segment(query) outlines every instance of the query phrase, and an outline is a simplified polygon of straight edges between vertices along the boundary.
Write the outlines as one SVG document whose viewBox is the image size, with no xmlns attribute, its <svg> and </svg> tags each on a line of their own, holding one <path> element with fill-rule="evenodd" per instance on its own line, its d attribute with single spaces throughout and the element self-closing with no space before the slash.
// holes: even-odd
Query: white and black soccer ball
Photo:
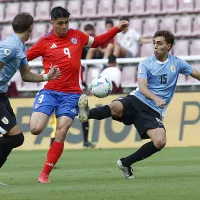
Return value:
<svg viewBox="0 0 200 200">
<path fill-rule="evenodd" d="M 99 77 L 94 78 L 91 83 L 90 88 L 91 91 L 94 95 L 95 96 L 99 98 L 103 98 L 109 95 L 112 91 L 112 83 L 107 77 L 103 76 L 99 76 Z"/>
</svg>

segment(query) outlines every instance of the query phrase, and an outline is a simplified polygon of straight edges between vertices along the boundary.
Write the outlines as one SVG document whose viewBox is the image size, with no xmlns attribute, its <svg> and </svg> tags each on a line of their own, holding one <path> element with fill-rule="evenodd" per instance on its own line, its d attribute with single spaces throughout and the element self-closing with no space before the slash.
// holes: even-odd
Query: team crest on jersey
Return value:
<svg viewBox="0 0 200 200">
<path fill-rule="evenodd" d="M 72 38 L 71 41 L 73 44 L 77 44 L 78 42 L 76 38 Z"/>
<path fill-rule="evenodd" d="M 5 48 L 4 53 L 6 56 L 10 55 L 11 52 L 10 49 L 6 49 Z"/>
<path fill-rule="evenodd" d="M 171 72 L 173 72 L 174 74 L 175 70 L 175 66 L 173 64 L 171 67 Z"/>
</svg>

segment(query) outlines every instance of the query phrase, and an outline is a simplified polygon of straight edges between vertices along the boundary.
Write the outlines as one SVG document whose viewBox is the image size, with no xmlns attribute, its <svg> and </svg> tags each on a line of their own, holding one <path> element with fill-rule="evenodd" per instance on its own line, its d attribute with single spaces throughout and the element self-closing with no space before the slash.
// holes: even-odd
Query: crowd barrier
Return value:
<svg viewBox="0 0 200 200">
<path fill-rule="evenodd" d="M 165 117 L 163 121 L 167 131 L 167 146 L 171 147 L 200 146 L 200 93 L 196 92 L 197 93 L 176 93 L 172 101 L 167 110 Z M 89 137 L 92 142 L 96 143 L 97 148 L 132 148 L 141 146 L 145 141 L 141 141 L 134 126 L 125 126 L 121 123 L 114 121 L 110 118 L 100 121 L 98 120 L 90 120 Z M 50 134 L 55 130 L 55 126 L 49 122 L 47 127 L 39 136 L 35 136 L 30 133 L 29 126 L 30 118 L 32 111 L 32 106 L 34 99 L 30 98 L 11 99 L 11 103 L 17 118 L 18 123 L 25 136 L 25 143 L 20 149 L 28 150 L 37 149 L 48 149 L 50 141 Z M 66 149 L 82 149 L 82 133 L 80 121 L 76 118 L 66 137 L 65 146 Z M 105 104 L 109 104 L 114 99 L 118 97 L 118 96 L 111 95 L 111 96 L 101 99 L 94 97 L 89 97 L 89 104 L 91 108 Z"/>
</svg>

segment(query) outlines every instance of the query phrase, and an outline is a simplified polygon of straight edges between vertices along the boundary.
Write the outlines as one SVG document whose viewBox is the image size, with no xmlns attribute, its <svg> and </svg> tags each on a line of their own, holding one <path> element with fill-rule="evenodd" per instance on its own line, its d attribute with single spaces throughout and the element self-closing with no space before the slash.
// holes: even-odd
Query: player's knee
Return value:
<svg viewBox="0 0 200 200">
<path fill-rule="evenodd" d="M 163 134 L 161 133 L 163 136 L 160 137 L 160 136 L 156 138 L 155 138 L 153 142 L 156 147 L 156 148 L 160 150 L 166 146 L 166 144 L 167 140 L 164 132 Z"/>
<path fill-rule="evenodd" d="M 14 136 L 9 136 L 9 137 L 10 143 L 9 141 L 10 144 L 8 148 L 16 148 L 20 146 L 24 143 L 24 137 L 23 133 L 20 133 Z"/>
<path fill-rule="evenodd" d="M 122 116 L 123 108 L 123 107 L 120 101 L 115 101 L 113 102 L 109 105 L 111 110 L 112 116 L 115 117 L 121 117 Z"/>
<path fill-rule="evenodd" d="M 34 135 L 39 135 L 43 130 L 43 128 L 39 126 L 35 125 L 31 125 L 30 128 L 31 133 Z"/>
</svg>

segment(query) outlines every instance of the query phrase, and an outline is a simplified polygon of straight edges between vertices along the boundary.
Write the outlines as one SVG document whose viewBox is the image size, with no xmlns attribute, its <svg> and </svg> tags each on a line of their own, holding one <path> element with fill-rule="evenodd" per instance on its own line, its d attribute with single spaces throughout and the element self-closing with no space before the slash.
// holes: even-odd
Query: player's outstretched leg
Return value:
<svg viewBox="0 0 200 200">
<path fill-rule="evenodd" d="M 164 129 L 162 128 L 157 128 L 155 129 L 150 129 L 147 131 L 147 135 L 151 138 L 152 141 L 149 142 L 140 147 L 137 151 L 130 155 L 124 158 L 119 159 L 117 162 L 117 167 L 123 171 L 125 178 L 132 178 L 133 176 L 131 169 L 131 165 L 139 161 L 143 160 L 160 151 L 166 144 L 166 133 Z"/>
<path fill-rule="evenodd" d="M 82 94 L 79 99 L 78 103 L 79 113 L 79 118 L 81 122 L 85 122 L 88 121 L 88 99 L 87 95 L 83 94 Z"/>
</svg>

